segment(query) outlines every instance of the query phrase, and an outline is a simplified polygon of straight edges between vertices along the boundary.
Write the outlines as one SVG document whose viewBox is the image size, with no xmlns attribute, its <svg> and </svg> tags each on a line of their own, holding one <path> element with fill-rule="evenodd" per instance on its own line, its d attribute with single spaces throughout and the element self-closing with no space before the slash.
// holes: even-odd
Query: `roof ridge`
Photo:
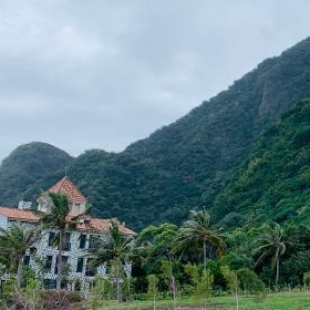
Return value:
<svg viewBox="0 0 310 310">
<path fill-rule="evenodd" d="M 86 203 L 88 202 L 87 198 L 86 198 L 72 181 L 66 176 L 65 175 L 62 179 L 48 189 L 47 192 L 59 192 L 62 190 L 66 193 L 69 199 L 70 200 L 74 200 L 79 201 L 82 203 Z"/>
</svg>

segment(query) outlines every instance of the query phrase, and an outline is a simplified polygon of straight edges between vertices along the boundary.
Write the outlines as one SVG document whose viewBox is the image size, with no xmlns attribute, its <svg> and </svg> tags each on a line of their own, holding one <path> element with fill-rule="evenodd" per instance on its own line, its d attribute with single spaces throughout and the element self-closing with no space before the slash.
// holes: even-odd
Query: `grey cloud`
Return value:
<svg viewBox="0 0 310 310">
<path fill-rule="evenodd" d="M 37 140 L 48 142 L 60 147 L 75 155 L 89 148 L 102 148 L 113 151 L 119 151 L 135 140 L 145 137 L 156 129 L 177 119 L 205 100 L 222 90 L 265 58 L 276 55 L 308 35 L 310 16 L 310 2 L 306 0 L 288 1 L 253 1 L 240 0 L 232 2 L 221 0 L 177 0 L 139 1 L 115 0 L 111 1 L 57 0 L 35 1 L 0 0 L 0 130 L 4 134 L 0 150 L 0 160 L 19 144 Z"/>
</svg>

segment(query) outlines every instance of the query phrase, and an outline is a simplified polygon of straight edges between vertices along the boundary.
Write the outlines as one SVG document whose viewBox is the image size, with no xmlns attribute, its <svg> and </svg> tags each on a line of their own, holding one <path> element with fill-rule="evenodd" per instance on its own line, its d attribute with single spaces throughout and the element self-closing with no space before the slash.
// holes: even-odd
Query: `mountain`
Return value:
<svg viewBox="0 0 310 310">
<path fill-rule="evenodd" d="M 46 143 L 36 142 L 22 145 L 15 149 L 8 157 L 4 159 L 0 167 L 0 204 L 7 205 L 17 205 L 18 201 L 25 198 L 27 199 L 23 193 L 30 187 L 34 185 L 38 180 L 47 176 L 55 173 L 55 170 L 63 170 L 72 161 L 72 157 L 65 152 L 53 146 Z"/>
<path fill-rule="evenodd" d="M 268 127 L 258 141 L 252 156 L 236 172 L 230 183 L 223 191 L 219 193 L 215 201 L 215 213 L 227 213 L 225 224 L 234 224 L 235 219 L 241 219 L 243 223 L 262 222 L 273 220 L 279 222 L 289 221 L 299 223 L 310 224 L 310 169 L 309 165 L 310 159 L 310 99 L 301 102 L 294 108 L 283 114 L 277 123 Z M 231 222 L 226 220 L 231 218 Z"/>
<path fill-rule="evenodd" d="M 90 150 L 71 161 L 67 171 L 69 176 L 94 205 L 94 214 L 101 216 L 116 216 L 138 230 L 152 223 L 157 224 L 167 220 L 178 223 L 187 217 L 188 210 L 205 204 L 217 218 L 224 217 L 231 210 L 224 204 L 221 208 L 219 195 L 234 178 L 234 171 L 250 158 L 265 127 L 277 121 L 280 115 L 292 108 L 302 99 L 310 96 L 310 37 L 278 56 L 265 60 L 254 70 L 244 76 L 227 89 L 194 109 L 189 114 L 170 125 L 162 128 L 145 139 L 132 144 L 122 153 L 109 153 L 102 150 Z M 30 198 L 36 197 L 39 188 L 46 188 L 51 185 L 53 177 L 40 179 L 24 193 L 22 188 L 19 192 Z"/>
</svg>

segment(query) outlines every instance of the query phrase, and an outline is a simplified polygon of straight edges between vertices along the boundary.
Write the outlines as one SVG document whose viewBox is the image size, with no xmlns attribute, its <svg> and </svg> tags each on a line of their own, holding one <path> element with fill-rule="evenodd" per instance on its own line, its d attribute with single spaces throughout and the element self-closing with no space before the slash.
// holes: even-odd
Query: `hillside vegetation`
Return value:
<svg viewBox="0 0 310 310">
<path fill-rule="evenodd" d="M 66 152 L 46 143 L 33 142 L 31 143 L 22 145 L 17 148 L 5 159 L 3 161 L 0 167 L 0 204 L 12 206 L 17 204 L 20 199 L 30 199 L 24 193 L 28 188 L 32 186 L 40 179 L 49 175 L 53 175 L 57 169 L 64 171 L 64 168 L 71 162 L 72 158 Z"/>
<path fill-rule="evenodd" d="M 135 229 L 143 228 L 151 223 L 158 224 L 167 221 L 179 223 L 186 218 L 189 208 L 205 205 L 209 207 L 217 218 L 221 218 L 233 210 L 220 193 L 233 178 L 233 171 L 249 158 L 265 126 L 277 121 L 281 113 L 286 112 L 302 99 L 310 96 L 310 37 L 277 57 L 265 60 L 254 70 L 237 81 L 225 91 L 205 102 L 178 121 L 155 132 L 148 138 L 132 144 L 123 152 L 118 154 L 108 153 L 102 150 L 93 150 L 87 151 L 72 161 L 68 169 L 68 175 L 94 204 L 93 213 L 102 216 L 116 216 Z M 34 200 L 40 188 L 46 188 L 54 183 L 55 177 L 47 174 L 45 178 L 34 178 L 38 181 L 25 192 L 25 188 L 18 188 L 18 184 L 11 184 L 6 195 L 13 199 L 19 193 Z M 18 189 L 18 192 L 10 193 L 10 187 Z M 4 202 L 8 201 L 2 195 L 0 190 L 0 197 Z M 216 198 L 216 208 L 212 207 Z"/>
<path fill-rule="evenodd" d="M 246 222 L 252 222 L 256 223 L 273 220 L 279 222 L 287 221 L 308 224 L 310 224 L 309 216 L 310 214 L 310 144 L 310 100 L 304 100 L 293 109 L 283 114 L 278 122 L 266 129 L 264 133 L 258 142 L 255 150 L 250 159 L 238 170 L 230 184 L 219 194 L 216 200 L 216 207 L 213 211 L 217 214 L 223 213 L 233 214 L 230 219 L 241 218 Z"/>
</svg>

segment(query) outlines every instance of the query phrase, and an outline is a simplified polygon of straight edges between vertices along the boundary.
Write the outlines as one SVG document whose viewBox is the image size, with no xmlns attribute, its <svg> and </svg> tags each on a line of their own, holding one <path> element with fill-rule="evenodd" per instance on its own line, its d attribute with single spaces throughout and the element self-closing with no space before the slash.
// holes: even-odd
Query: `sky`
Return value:
<svg viewBox="0 0 310 310">
<path fill-rule="evenodd" d="M 275 56 L 310 35 L 310 0 L 233 0 L 70 0 L 0 0 L 0 161 L 19 145 L 35 141 L 50 143 L 76 156 L 88 149 L 100 148 L 109 151 L 119 152 L 132 143 L 148 136 L 156 130 L 175 121 L 206 100 L 225 89 L 266 58 Z"/>
</svg>

